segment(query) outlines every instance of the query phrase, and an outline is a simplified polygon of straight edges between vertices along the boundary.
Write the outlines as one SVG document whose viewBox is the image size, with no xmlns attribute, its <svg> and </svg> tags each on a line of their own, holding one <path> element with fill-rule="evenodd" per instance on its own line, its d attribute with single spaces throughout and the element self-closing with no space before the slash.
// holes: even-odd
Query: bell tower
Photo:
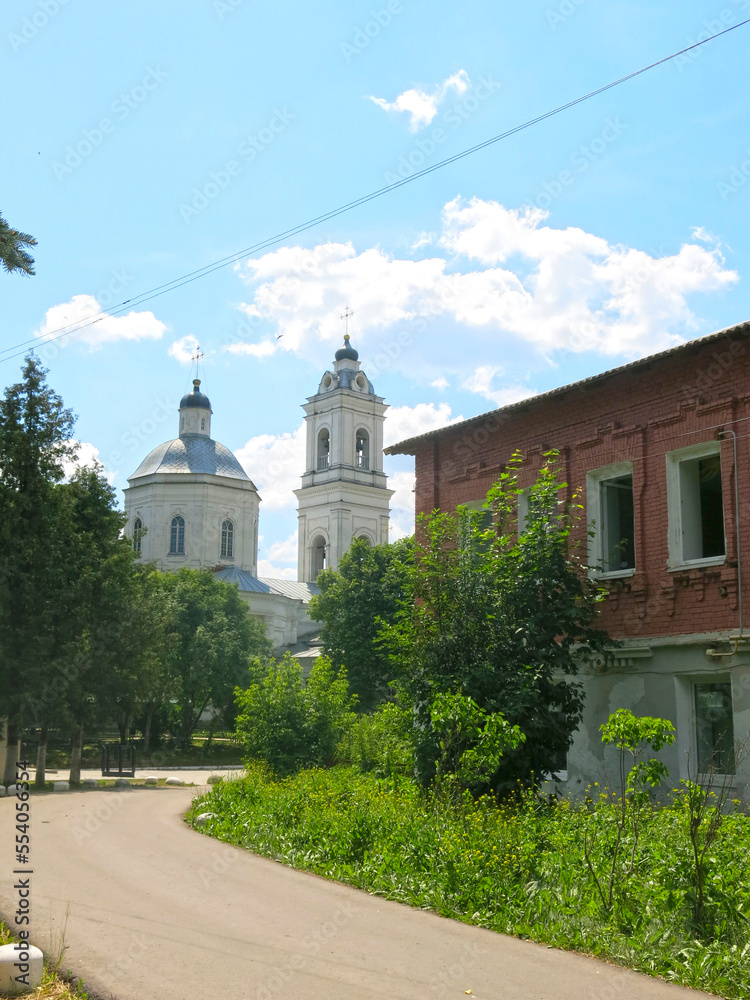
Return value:
<svg viewBox="0 0 750 1000">
<path fill-rule="evenodd" d="M 386 405 L 360 367 L 358 352 L 350 345 L 350 337 L 346 333 L 343 347 L 336 352 L 332 371 L 325 372 L 316 393 L 304 404 L 306 429 L 306 468 L 300 489 L 296 490 L 299 523 L 298 578 L 300 582 L 313 582 L 323 568 L 337 569 L 341 558 L 356 537 L 375 545 L 388 542 L 389 504 L 393 491 L 387 488 L 387 478 L 383 471 L 383 427 Z"/>
</svg>

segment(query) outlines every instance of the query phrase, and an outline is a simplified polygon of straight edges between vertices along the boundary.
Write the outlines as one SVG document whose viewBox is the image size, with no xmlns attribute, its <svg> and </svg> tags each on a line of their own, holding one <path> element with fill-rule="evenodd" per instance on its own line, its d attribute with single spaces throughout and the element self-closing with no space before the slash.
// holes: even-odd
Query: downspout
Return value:
<svg viewBox="0 0 750 1000">
<path fill-rule="evenodd" d="M 744 639 L 743 630 L 744 625 L 743 616 L 742 566 L 741 557 L 740 507 L 739 496 L 739 481 L 737 437 L 733 429 L 721 429 L 718 435 L 721 439 L 731 434 L 733 441 L 734 475 L 735 495 L 736 546 L 737 554 L 737 576 L 739 631 L 737 636 L 730 637 L 730 641 L 735 645 L 731 653 L 719 653 L 714 650 L 707 651 L 711 657 L 732 656 L 737 653 L 740 640 Z"/>
</svg>

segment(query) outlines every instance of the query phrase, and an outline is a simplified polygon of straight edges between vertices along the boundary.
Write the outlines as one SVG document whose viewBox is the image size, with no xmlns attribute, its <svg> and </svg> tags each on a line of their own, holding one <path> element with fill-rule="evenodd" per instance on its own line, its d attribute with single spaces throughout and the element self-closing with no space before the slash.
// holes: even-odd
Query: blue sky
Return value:
<svg viewBox="0 0 750 1000">
<path fill-rule="evenodd" d="M 22 359 L 11 348 L 34 339 L 55 388 L 78 415 L 77 436 L 120 489 L 150 449 L 177 434 L 176 404 L 193 376 L 189 359 L 196 342 L 204 352 L 202 376 L 214 408 L 213 435 L 236 452 L 261 491 L 261 574 L 295 576 L 296 561 L 294 496 L 303 464 L 301 403 L 314 392 L 342 339 L 344 306 L 353 309 L 352 337 L 377 391 L 391 406 L 385 428 L 388 443 L 594 373 L 750 318 L 750 97 L 747 85 L 749 25 L 609 92 L 314 229 L 53 343 L 50 332 L 232 254 L 525 121 L 750 16 L 750 0 L 625 3 L 618 0 L 528 0 L 523 4 L 413 0 L 261 4 L 252 0 L 16 0 L 0 9 L 3 84 L 0 210 L 12 226 L 36 235 L 36 277 L 0 275 L 2 386 L 16 381 Z M 400 457 L 386 464 L 394 488 L 393 537 L 411 530 L 413 467 Z"/>
</svg>

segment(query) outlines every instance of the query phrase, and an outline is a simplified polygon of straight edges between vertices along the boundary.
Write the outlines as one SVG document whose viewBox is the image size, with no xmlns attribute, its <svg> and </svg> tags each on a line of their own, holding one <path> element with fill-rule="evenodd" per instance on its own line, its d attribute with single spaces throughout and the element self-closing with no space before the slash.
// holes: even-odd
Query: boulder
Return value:
<svg viewBox="0 0 750 1000">
<path fill-rule="evenodd" d="M 0 785 L 0 797 L 3 797 L 7 795 L 6 789 L 4 785 Z"/>
<path fill-rule="evenodd" d="M 147 785 L 157 785 L 159 780 L 157 776 L 149 775 L 144 778 L 144 783 Z"/>
<path fill-rule="evenodd" d="M 90 778 L 82 779 L 81 786 L 82 789 L 95 789 L 99 787 L 99 783 L 97 779 Z"/>
<path fill-rule="evenodd" d="M 131 787 L 130 779 L 120 777 L 115 780 L 115 787 L 123 788 L 127 788 Z"/>
<path fill-rule="evenodd" d="M 197 816 L 195 820 L 195 825 L 198 827 L 203 827 L 208 820 L 216 818 L 215 814 L 209 812 L 205 812 Z"/>
<path fill-rule="evenodd" d="M 184 783 L 182 779 L 175 777 L 167 777 L 164 784 L 171 786 L 182 786 Z"/>
<path fill-rule="evenodd" d="M 43 972 L 43 952 L 38 948 L 29 944 L 7 944 L 0 947 L 0 995 L 18 996 L 32 992 L 41 984 Z M 28 986 L 23 983 L 18 983 L 15 978 L 21 975 L 27 976 Z"/>
<path fill-rule="evenodd" d="M 70 785 L 68 781 L 61 780 L 53 782 L 53 792 L 62 792 L 70 790 Z"/>
<path fill-rule="evenodd" d="M 12 785 L 7 786 L 7 795 L 9 796 L 13 796 L 16 794 L 17 786 L 14 784 L 10 784 Z"/>
</svg>

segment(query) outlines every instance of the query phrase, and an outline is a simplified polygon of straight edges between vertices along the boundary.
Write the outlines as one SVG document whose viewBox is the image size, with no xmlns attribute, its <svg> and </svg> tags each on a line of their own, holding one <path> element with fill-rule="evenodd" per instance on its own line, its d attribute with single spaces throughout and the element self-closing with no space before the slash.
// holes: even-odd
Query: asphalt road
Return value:
<svg viewBox="0 0 750 1000">
<path fill-rule="evenodd" d="M 220 843 L 188 828 L 181 818 L 195 790 L 176 788 L 62 793 L 31 797 L 33 941 L 46 949 L 63 930 L 68 950 L 63 964 L 103 996 L 124 1000 L 358 1000 L 457 1000 L 470 995 L 489 1000 L 676 1000 L 706 996 L 580 956 L 550 949 L 435 916 L 294 870 Z M 0 799 L 0 911 L 7 916 L 15 910 L 12 799 Z"/>
</svg>

